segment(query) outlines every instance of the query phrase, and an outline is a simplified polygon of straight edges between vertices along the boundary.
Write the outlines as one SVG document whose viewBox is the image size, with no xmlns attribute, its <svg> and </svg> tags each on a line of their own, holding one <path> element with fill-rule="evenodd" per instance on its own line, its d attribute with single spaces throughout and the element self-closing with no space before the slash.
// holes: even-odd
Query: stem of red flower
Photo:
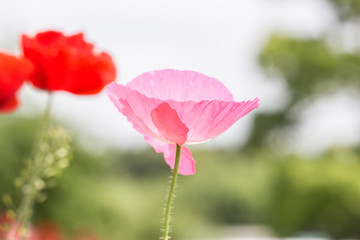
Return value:
<svg viewBox="0 0 360 240">
<path fill-rule="evenodd" d="M 169 192 L 166 208 L 165 212 L 164 227 L 163 232 L 164 230 L 163 238 L 161 239 L 166 240 L 170 239 L 169 235 L 170 223 L 170 218 L 172 206 L 173 199 L 175 190 L 178 173 L 180 159 L 181 147 L 180 145 L 176 144 L 176 151 L 175 164 L 174 166 L 172 179 Z"/>
<path fill-rule="evenodd" d="M 26 238 L 33 213 L 33 209 L 36 198 L 38 194 L 42 189 L 39 185 L 41 182 L 41 175 L 43 171 L 44 166 L 44 159 L 38 158 L 37 153 L 41 151 L 41 143 L 44 136 L 48 132 L 50 121 L 50 113 L 52 101 L 52 97 L 50 91 L 49 93 L 45 111 L 42 120 L 39 132 L 34 145 L 30 166 L 28 175 L 21 187 L 22 195 L 22 199 L 19 207 L 16 212 L 16 223 L 19 227 L 15 232 L 19 231 L 22 240 L 26 240 Z"/>
</svg>

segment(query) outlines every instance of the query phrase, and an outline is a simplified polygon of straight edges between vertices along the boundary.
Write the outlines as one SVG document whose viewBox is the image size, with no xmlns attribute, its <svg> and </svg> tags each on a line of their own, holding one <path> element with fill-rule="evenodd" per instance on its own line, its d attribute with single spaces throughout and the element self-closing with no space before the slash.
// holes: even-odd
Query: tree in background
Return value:
<svg viewBox="0 0 360 240">
<path fill-rule="evenodd" d="M 345 48 L 343 32 L 350 29 L 351 33 L 346 36 L 355 42 L 360 43 L 360 31 L 360 1 L 356 0 L 336 1 L 338 0 L 329 0 L 329 4 L 333 6 L 334 12 L 337 16 L 338 24 L 327 31 L 322 37 L 315 39 L 295 38 L 283 35 L 276 34 L 272 36 L 262 50 L 259 56 L 259 62 L 265 73 L 269 76 L 283 79 L 287 89 L 286 105 L 280 110 L 275 112 L 264 112 L 256 115 L 254 123 L 253 131 L 245 148 L 252 149 L 262 146 L 268 146 L 271 141 L 280 139 L 289 129 L 293 129 L 299 121 L 293 114 L 298 108 L 298 107 L 310 102 L 320 96 L 328 94 L 336 93 L 345 89 L 350 89 L 358 95 L 360 88 L 360 45 L 352 47 L 351 51 Z"/>
<path fill-rule="evenodd" d="M 281 79 L 286 86 L 287 90 L 284 107 L 280 111 L 258 113 L 255 117 L 253 131 L 244 149 L 256 150 L 262 147 L 271 147 L 274 142 L 281 147 L 285 145 L 291 130 L 295 129 L 300 122 L 296 115 L 320 97 L 343 92 L 349 93 L 356 98 L 360 95 L 360 30 L 360 0 L 328 0 L 337 17 L 337 23 L 332 26 L 320 38 L 299 38 L 278 34 L 271 36 L 259 55 L 259 63 L 264 71 L 270 78 Z M 296 235 L 302 232 L 320 232 L 326 236 L 336 238 L 359 237 L 360 212 L 356 205 L 349 203 L 352 201 L 356 202 L 359 190 L 359 186 L 356 180 L 349 178 L 359 176 L 360 147 L 355 150 L 332 150 L 314 159 L 318 161 L 306 161 L 302 158 L 289 156 L 284 158 L 274 154 L 278 159 L 278 163 L 273 162 L 277 172 L 272 182 L 270 198 L 265 213 L 266 223 L 280 236 Z M 335 116 L 338 109 L 333 109 Z M 349 42 L 354 43 L 350 47 Z"/>
</svg>

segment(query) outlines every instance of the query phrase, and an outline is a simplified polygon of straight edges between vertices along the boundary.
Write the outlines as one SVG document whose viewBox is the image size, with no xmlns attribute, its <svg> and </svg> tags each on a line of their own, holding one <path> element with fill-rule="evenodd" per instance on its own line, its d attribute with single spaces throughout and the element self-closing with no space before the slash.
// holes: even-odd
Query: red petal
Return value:
<svg viewBox="0 0 360 240">
<path fill-rule="evenodd" d="M 0 105 L 0 113 L 8 113 L 12 112 L 17 108 L 19 104 L 18 101 L 15 96 L 13 98 L 8 101 L 4 102 L 1 102 Z"/>
<path fill-rule="evenodd" d="M 31 62 L 23 58 L 19 58 L 15 56 L 6 53 L 0 52 L 0 111 L 4 112 L 8 112 L 15 109 L 18 104 L 16 98 L 16 93 L 21 86 L 25 80 L 30 74 L 33 68 Z"/>
</svg>

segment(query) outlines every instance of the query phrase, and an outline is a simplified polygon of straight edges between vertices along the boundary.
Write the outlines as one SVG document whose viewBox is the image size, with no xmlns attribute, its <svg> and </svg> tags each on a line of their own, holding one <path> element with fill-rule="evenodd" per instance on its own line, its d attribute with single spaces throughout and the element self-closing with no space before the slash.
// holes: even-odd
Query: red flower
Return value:
<svg viewBox="0 0 360 240">
<path fill-rule="evenodd" d="M 0 52 L 0 112 L 9 112 L 14 110 L 18 105 L 18 101 L 16 97 L 16 93 L 23 83 L 29 76 L 33 68 L 31 62 L 22 57 L 17 57 L 13 55 L 4 52 Z"/>
<path fill-rule="evenodd" d="M 5 239 L 6 235 L 6 234 L 10 228 L 10 227 L 12 220 L 4 214 L 1 214 L 0 212 L 0 239 Z"/>
<path fill-rule="evenodd" d="M 59 240 L 63 239 L 59 228 L 55 225 L 50 222 L 44 222 L 37 226 L 37 228 L 38 238 L 34 240 Z"/>
<path fill-rule="evenodd" d="M 71 36 L 64 36 L 61 32 L 49 31 L 38 33 L 33 39 L 23 34 L 22 39 L 23 54 L 34 63 L 35 69 L 30 79 L 33 85 L 41 89 L 52 91 L 64 90 L 76 94 L 94 94 L 99 92 L 109 83 L 115 80 L 116 74 L 116 69 L 111 57 L 105 52 L 95 53 L 93 44 L 84 41 L 82 32 Z"/>
</svg>

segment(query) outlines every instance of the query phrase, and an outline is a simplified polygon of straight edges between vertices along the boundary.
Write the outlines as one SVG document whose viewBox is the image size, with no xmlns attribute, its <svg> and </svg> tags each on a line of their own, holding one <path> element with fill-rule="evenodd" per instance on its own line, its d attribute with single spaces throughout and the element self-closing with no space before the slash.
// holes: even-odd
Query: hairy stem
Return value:
<svg viewBox="0 0 360 240">
<path fill-rule="evenodd" d="M 21 188 L 22 194 L 22 199 L 19 207 L 16 212 L 16 219 L 17 223 L 20 229 L 16 229 L 21 232 L 21 239 L 25 240 L 31 220 L 33 213 L 33 209 L 35 201 L 37 196 L 41 190 L 38 186 L 37 182 L 39 182 L 42 176 L 41 175 L 44 169 L 43 163 L 44 159 L 38 159 L 38 153 L 40 152 L 41 144 L 49 128 L 50 122 L 50 111 L 52 102 L 52 98 L 51 93 L 49 93 L 45 111 L 42 120 L 38 135 L 37 136 L 33 150 L 32 156 L 30 160 L 31 162 L 28 171 L 29 171 L 28 176 Z"/>
<path fill-rule="evenodd" d="M 170 222 L 170 218 L 173 200 L 176 184 L 178 173 L 179 164 L 180 160 L 181 146 L 177 144 L 176 145 L 176 153 L 175 162 L 172 179 L 169 192 L 166 208 L 165 212 L 164 227 L 163 240 L 167 240 L 171 238 L 169 236 Z"/>
</svg>

